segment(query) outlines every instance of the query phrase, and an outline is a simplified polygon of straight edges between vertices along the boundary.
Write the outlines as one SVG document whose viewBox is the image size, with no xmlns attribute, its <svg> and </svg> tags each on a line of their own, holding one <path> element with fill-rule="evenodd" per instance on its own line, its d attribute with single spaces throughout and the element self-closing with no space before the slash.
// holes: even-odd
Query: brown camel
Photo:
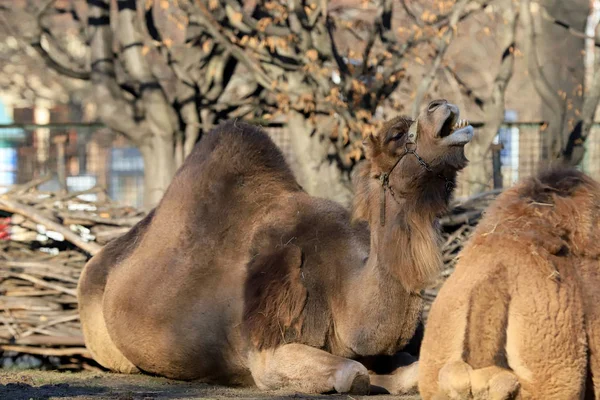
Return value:
<svg viewBox="0 0 600 400">
<path fill-rule="evenodd" d="M 393 355 L 408 343 L 418 324 L 422 302 L 418 292 L 439 272 L 440 256 L 434 218 L 446 208 L 457 171 L 465 166 L 464 146 L 472 138 L 473 128 L 458 120 L 458 107 L 439 99 L 422 111 L 416 123 L 402 116 L 392 120 L 377 134 L 366 139 L 367 158 L 358 171 L 354 222 L 346 209 L 331 201 L 310 196 L 298 185 L 281 152 L 260 128 L 231 120 L 205 135 L 178 171 L 159 205 L 127 234 L 104 247 L 84 268 L 78 287 L 81 322 L 87 347 L 101 365 L 115 371 L 130 373 L 141 371 L 181 380 L 200 380 L 230 384 L 256 384 L 259 388 L 294 390 L 304 392 L 368 392 L 371 384 L 395 393 L 417 389 L 416 363 L 372 378 L 361 360 Z"/>
<path fill-rule="evenodd" d="M 443 286 L 431 309 L 422 345 L 419 372 L 419 389 L 423 399 L 490 399 L 497 400 L 513 398 L 532 400 L 600 399 L 600 184 L 575 169 L 555 167 L 526 180 L 499 196 L 479 225 L 469 243 L 462 251 L 455 271 Z"/>
</svg>

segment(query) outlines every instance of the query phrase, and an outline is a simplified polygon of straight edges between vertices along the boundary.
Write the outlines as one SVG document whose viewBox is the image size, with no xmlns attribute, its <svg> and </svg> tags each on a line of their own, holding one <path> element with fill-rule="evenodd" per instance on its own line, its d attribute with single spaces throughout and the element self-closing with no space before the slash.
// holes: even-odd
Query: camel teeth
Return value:
<svg viewBox="0 0 600 400">
<path fill-rule="evenodd" d="M 454 125 L 451 130 L 451 132 L 453 132 L 459 129 L 461 129 L 469 125 L 469 121 L 465 119 L 459 119 Z"/>
</svg>

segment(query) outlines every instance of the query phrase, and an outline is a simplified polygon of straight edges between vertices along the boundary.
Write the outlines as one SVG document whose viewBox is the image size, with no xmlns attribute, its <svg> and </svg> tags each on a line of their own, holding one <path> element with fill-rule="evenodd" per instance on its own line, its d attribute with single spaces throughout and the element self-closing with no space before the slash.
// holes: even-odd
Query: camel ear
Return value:
<svg viewBox="0 0 600 400">
<path fill-rule="evenodd" d="M 365 154 L 367 159 L 372 159 L 381 152 L 381 147 L 379 138 L 371 133 L 363 141 L 363 145 L 365 150 Z"/>
</svg>

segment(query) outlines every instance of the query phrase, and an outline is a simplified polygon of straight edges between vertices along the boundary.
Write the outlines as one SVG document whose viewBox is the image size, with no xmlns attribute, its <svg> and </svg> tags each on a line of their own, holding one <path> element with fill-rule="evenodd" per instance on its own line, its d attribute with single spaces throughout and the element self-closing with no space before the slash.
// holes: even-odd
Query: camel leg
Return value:
<svg viewBox="0 0 600 400">
<path fill-rule="evenodd" d="M 82 330 L 86 346 L 96 361 L 105 368 L 122 373 L 139 373 L 139 369 L 128 360 L 116 346 L 109 335 L 104 316 L 103 303 L 105 289 L 109 273 L 119 259 L 123 260 L 134 250 L 137 238 L 145 232 L 154 216 L 154 209 L 146 217 L 120 238 L 114 240 L 109 243 L 85 265 L 79 279 L 77 290 L 78 306 Z"/>
<path fill-rule="evenodd" d="M 91 353 L 95 361 L 104 367 L 113 371 L 123 373 L 138 373 L 139 371 L 118 349 L 110 337 L 105 323 L 102 304 L 107 272 L 107 264 L 102 262 L 103 254 L 100 253 L 85 266 L 80 278 L 78 286 L 78 298 L 80 319 L 86 346 Z"/>
<path fill-rule="evenodd" d="M 473 370 L 469 365 L 461 361 L 447 363 L 440 371 L 439 376 L 439 391 L 432 399 L 437 400 L 507 400 L 512 398 L 519 389 L 519 382 L 517 376 L 509 370 L 495 366 L 487 367 Z"/>
<path fill-rule="evenodd" d="M 384 389 L 391 394 L 416 394 L 418 391 L 418 362 L 415 362 L 407 366 L 399 367 L 390 374 L 381 375 L 377 374 L 371 374 L 371 385 L 383 388 Z"/>
<path fill-rule="evenodd" d="M 474 400 L 506 400 L 511 398 L 519 390 L 519 382 L 517 376 L 509 370 L 495 366 L 475 370 L 471 372 L 471 390 Z"/>
<path fill-rule="evenodd" d="M 300 344 L 293 343 L 284 345 L 274 349 L 251 352 L 249 356 L 249 367 L 256 385 L 262 390 L 276 390 L 280 389 L 298 391 L 306 393 L 324 393 L 334 391 L 341 393 L 367 394 L 369 390 L 370 382 L 367 369 L 360 362 L 336 356 L 316 348 Z"/>
<path fill-rule="evenodd" d="M 595 318 L 588 320 L 587 328 L 589 350 L 588 357 L 589 357 L 588 366 L 586 388 L 586 400 L 600 400 L 600 321 L 600 312 L 594 310 Z"/>
</svg>

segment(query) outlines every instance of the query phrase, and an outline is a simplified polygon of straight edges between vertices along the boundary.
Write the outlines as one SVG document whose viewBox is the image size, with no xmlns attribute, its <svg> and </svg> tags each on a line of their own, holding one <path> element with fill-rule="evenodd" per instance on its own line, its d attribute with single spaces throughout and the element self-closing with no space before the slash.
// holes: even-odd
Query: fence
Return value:
<svg viewBox="0 0 600 400">
<path fill-rule="evenodd" d="M 542 123 L 513 123 L 502 126 L 497 137 L 497 142 L 503 146 L 499 151 L 503 187 L 510 186 L 520 179 L 536 172 L 548 157 L 548 151 L 544 145 L 544 132 Z M 600 124 L 596 123 L 592 127 L 590 134 L 585 144 L 586 152 L 579 168 L 596 180 L 600 180 Z"/>
<path fill-rule="evenodd" d="M 71 191 L 85 190 L 98 185 L 106 188 L 106 194 L 115 201 L 140 208 L 143 203 L 143 160 L 138 150 L 122 136 L 115 134 L 101 124 L 52 124 L 46 125 L 14 124 L 0 126 L 0 193 L 11 185 L 27 182 L 48 173 L 54 174 L 57 178 L 41 186 L 42 190 L 66 189 Z M 495 173 L 490 185 L 509 187 L 520 179 L 536 172 L 547 156 L 544 146 L 542 125 L 538 123 L 507 123 L 500 128 L 496 141 L 496 150 L 490 153 L 489 160 Z M 594 178 L 600 181 L 600 124 L 595 124 L 586 143 L 586 153 L 580 168 Z M 267 131 L 289 160 L 293 163 L 294 154 L 287 131 L 283 128 L 268 128 Z M 469 195 L 464 185 L 458 188 L 458 196 Z"/>
<path fill-rule="evenodd" d="M 45 125 L 23 124 L 12 124 L 0 126 L 0 193 L 12 185 L 26 182 L 48 174 L 55 175 L 54 179 L 42 185 L 39 189 L 50 191 L 65 189 L 71 191 L 85 190 L 97 185 L 106 188 L 106 194 L 113 200 L 129 205 L 139 207 L 143 201 L 143 162 L 139 151 L 124 138 L 99 124 L 51 124 Z M 95 200 L 97 195 L 90 195 L 90 200 Z"/>
</svg>

